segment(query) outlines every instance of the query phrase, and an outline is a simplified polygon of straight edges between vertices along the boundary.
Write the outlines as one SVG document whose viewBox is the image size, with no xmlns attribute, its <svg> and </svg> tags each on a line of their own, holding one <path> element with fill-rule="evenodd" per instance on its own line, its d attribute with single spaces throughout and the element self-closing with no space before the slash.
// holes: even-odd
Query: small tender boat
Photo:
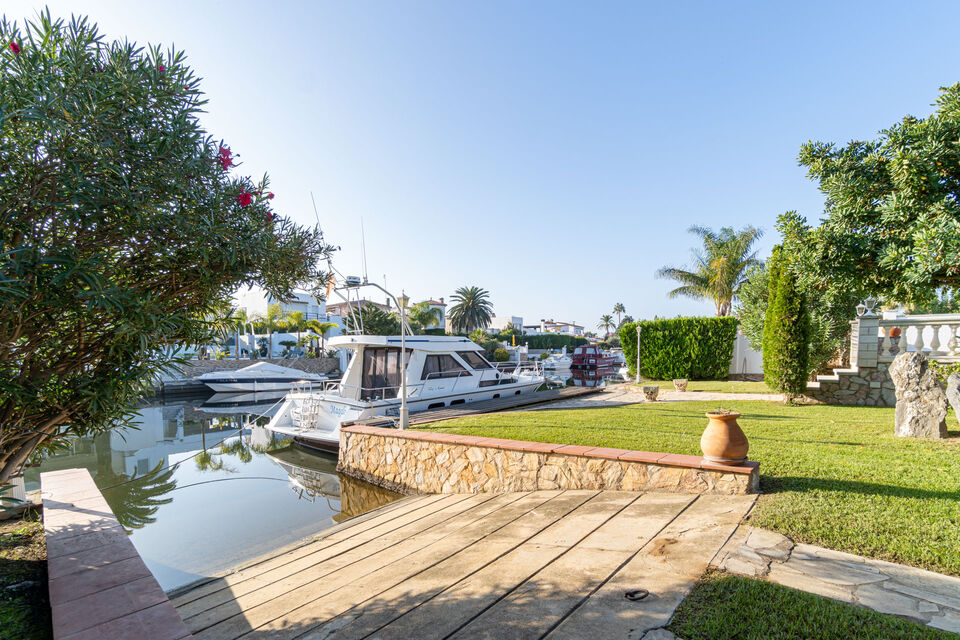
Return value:
<svg viewBox="0 0 960 640">
<path fill-rule="evenodd" d="M 309 373 L 301 370 L 275 365 L 265 362 L 259 362 L 247 367 L 231 371 L 216 371 L 201 375 L 194 379 L 202 382 L 215 391 L 232 393 L 247 392 L 278 391 L 290 390 L 295 383 L 308 383 L 320 385 L 329 378 L 325 375 Z"/>
<path fill-rule="evenodd" d="M 272 431 L 312 447 L 335 450 L 339 447 L 340 424 L 375 416 L 398 416 L 401 403 L 401 336 L 350 335 L 331 338 L 330 347 L 349 349 L 354 353 L 340 383 L 329 382 L 322 392 L 296 390 L 287 394 L 285 402 L 266 427 Z M 418 335 L 406 338 L 407 406 L 411 413 L 532 392 L 545 382 L 538 362 L 500 363 L 505 369 L 498 369 L 483 357 L 481 348 L 465 337 Z"/>
<path fill-rule="evenodd" d="M 219 392 L 206 399 L 202 405 L 196 408 L 201 412 L 219 414 L 253 413 L 272 416 L 275 408 L 279 406 L 286 394 L 285 390 L 274 391 L 245 393 L 225 393 Z"/>
<path fill-rule="evenodd" d="M 548 370 L 567 369 L 571 367 L 572 359 L 567 353 L 565 345 L 561 351 L 563 352 L 550 354 L 546 359 L 542 361 L 543 368 Z"/>
</svg>

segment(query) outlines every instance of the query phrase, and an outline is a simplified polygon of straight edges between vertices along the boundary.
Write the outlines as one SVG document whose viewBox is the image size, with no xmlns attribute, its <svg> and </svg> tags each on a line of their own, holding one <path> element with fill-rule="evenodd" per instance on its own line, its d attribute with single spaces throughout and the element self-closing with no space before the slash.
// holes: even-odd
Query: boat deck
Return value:
<svg viewBox="0 0 960 640">
<path fill-rule="evenodd" d="M 597 491 L 539 491 L 522 493 L 418 496 L 401 500 L 349 521 L 318 536 L 259 559 L 228 574 L 172 593 L 170 598 L 191 632 L 200 640 L 323 638 L 329 640 L 372 638 L 380 640 L 418 638 L 635 638 L 663 625 L 753 504 L 753 496 L 733 496 Z M 631 601 L 625 594 L 642 595 L 645 589 L 650 595 Z"/>
<path fill-rule="evenodd" d="M 463 416 L 503 411 L 584 396 L 602 391 L 603 387 L 567 387 L 558 389 L 551 389 L 538 392 L 509 396 L 490 400 L 474 402 L 441 409 L 429 410 L 410 414 L 409 421 L 411 425 L 422 424 L 457 418 Z M 344 422 L 343 426 L 355 425 L 374 426 L 391 426 L 396 422 L 396 418 L 377 416 L 354 421 Z"/>
</svg>

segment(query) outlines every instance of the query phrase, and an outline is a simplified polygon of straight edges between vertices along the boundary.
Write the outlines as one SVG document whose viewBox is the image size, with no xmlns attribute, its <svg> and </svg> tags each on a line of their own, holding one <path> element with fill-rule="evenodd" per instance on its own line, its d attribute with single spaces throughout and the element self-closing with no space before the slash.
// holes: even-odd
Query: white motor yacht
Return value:
<svg viewBox="0 0 960 640">
<path fill-rule="evenodd" d="M 544 369 L 552 370 L 559 369 L 569 369 L 572 363 L 572 358 L 567 353 L 566 345 L 565 345 L 560 353 L 552 353 L 544 360 L 542 362 Z"/>
<path fill-rule="evenodd" d="M 333 348 L 346 348 L 354 353 L 339 383 L 328 382 L 324 391 L 295 391 L 288 393 L 283 405 L 266 427 L 272 431 L 314 447 L 335 451 L 339 446 L 340 424 L 374 416 L 398 416 L 401 403 L 401 336 L 348 335 L 335 337 L 327 342 Z M 481 348 L 465 337 L 418 335 L 406 337 L 407 359 L 407 405 L 410 413 L 459 405 L 533 392 L 545 382 L 538 362 L 509 363 L 506 369 L 499 369 L 485 359 Z"/>
<path fill-rule="evenodd" d="M 325 375 L 309 373 L 301 370 L 271 364 L 267 362 L 260 362 L 237 370 L 227 371 L 216 371 L 198 376 L 194 379 L 203 382 L 214 391 L 232 393 L 274 391 L 284 391 L 292 389 L 295 383 L 307 383 L 320 385 L 329 378 Z"/>
</svg>

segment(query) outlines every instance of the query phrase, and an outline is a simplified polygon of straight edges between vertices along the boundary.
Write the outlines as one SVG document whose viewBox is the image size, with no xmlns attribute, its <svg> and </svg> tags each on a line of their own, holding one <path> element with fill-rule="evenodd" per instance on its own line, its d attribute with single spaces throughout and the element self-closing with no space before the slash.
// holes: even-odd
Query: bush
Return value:
<svg viewBox="0 0 960 640">
<path fill-rule="evenodd" d="M 493 359 L 497 362 L 504 362 L 509 360 L 509 352 L 504 348 L 497 348 L 493 353 Z"/>
<path fill-rule="evenodd" d="M 552 334 L 546 334 L 544 335 L 516 335 L 516 345 L 526 345 L 532 349 L 560 349 L 565 346 L 569 349 L 578 346 L 590 343 L 586 338 L 566 335 Z"/>
<path fill-rule="evenodd" d="M 620 339 L 631 375 L 635 376 L 639 356 L 640 374 L 644 377 L 654 379 L 726 379 L 733 353 L 733 346 L 739 320 L 731 317 L 692 317 L 625 323 L 620 330 Z"/>
<path fill-rule="evenodd" d="M 423 330 L 422 335 L 429 335 L 442 336 L 446 335 L 445 329 L 439 328 L 429 328 Z"/>
<path fill-rule="evenodd" d="M 791 395 L 799 395 L 805 391 L 808 374 L 808 366 L 810 331 L 810 318 L 805 296 L 798 288 L 796 276 L 784 261 L 779 250 L 775 250 L 771 260 L 769 276 L 770 284 L 768 303 L 764 321 L 763 348 L 764 380 L 771 389 Z"/>
</svg>

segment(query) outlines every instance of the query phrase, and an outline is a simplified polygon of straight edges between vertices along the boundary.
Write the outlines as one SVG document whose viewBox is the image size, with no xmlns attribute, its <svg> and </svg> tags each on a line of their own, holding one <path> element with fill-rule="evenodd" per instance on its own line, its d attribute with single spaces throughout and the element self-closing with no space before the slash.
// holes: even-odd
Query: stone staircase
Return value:
<svg viewBox="0 0 960 640">
<path fill-rule="evenodd" d="M 810 399 L 828 404 L 867 406 L 896 406 L 894 386 L 889 376 L 886 363 L 878 363 L 872 367 L 855 366 L 850 368 L 833 369 L 833 374 L 817 376 L 817 382 L 808 382 L 806 396 Z"/>
</svg>

